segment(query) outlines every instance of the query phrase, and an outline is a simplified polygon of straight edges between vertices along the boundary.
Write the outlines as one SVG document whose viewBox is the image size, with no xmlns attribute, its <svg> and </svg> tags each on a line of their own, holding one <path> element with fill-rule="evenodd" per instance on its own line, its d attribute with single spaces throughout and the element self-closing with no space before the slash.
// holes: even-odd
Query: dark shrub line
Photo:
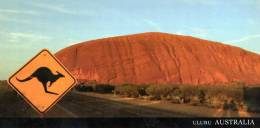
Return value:
<svg viewBox="0 0 260 128">
<path fill-rule="evenodd" d="M 173 103 L 185 103 L 195 105 L 200 105 L 219 108 L 220 107 L 233 109 L 235 110 L 243 107 L 244 103 L 244 85 L 240 83 L 235 83 L 231 85 L 220 84 L 216 85 L 200 85 L 178 84 L 170 84 L 166 85 L 152 84 L 141 85 L 125 84 L 121 85 L 101 84 L 88 84 L 80 83 L 76 88 L 76 90 L 81 91 L 87 92 L 108 93 L 113 93 L 117 95 L 126 96 L 124 97 L 146 98 L 150 100 L 165 100 L 169 101 Z"/>
</svg>

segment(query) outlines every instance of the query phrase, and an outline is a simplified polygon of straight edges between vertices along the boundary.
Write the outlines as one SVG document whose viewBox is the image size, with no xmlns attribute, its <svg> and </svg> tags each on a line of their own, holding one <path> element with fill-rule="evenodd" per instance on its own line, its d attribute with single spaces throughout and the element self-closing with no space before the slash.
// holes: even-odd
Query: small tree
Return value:
<svg viewBox="0 0 260 128">
<path fill-rule="evenodd" d="M 198 95 L 199 101 L 201 104 L 205 103 L 206 99 L 205 96 L 206 98 L 205 92 L 203 90 L 199 90 L 199 94 Z"/>
</svg>

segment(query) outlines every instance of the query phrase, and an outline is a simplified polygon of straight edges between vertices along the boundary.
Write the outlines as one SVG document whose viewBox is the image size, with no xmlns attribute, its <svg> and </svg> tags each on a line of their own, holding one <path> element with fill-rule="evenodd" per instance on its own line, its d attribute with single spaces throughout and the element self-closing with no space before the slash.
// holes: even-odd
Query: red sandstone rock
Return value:
<svg viewBox="0 0 260 128">
<path fill-rule="evenodd" d="M 244 50 L 240 48 L 220 43 L 196 38 L 188 36 L 184 36 L 162 33 L 150 32 L 152 33 L 146 33 L 108 38 L 89 41 L 77 44 L 66 48 L 56 53 L 57 58 L 80 80 L 95 80 L 100 83 L 115 83 L 119 84 L 124 83 L 132 83 L 136 84 L 147 83 L 161 83 L 159 84 L 174 83 L 201 84 L 210 83 L 229 83 L 235 81 L 241 81 L 250 84 L 260 83 L 260 55 Z"/>
</svg>

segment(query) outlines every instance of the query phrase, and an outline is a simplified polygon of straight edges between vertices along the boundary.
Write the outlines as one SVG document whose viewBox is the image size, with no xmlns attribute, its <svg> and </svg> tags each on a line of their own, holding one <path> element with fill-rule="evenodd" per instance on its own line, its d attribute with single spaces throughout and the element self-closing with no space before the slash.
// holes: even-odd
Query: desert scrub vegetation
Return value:
<svg viewBox="0 0 260 128">
<path fill-rule="evenodd" d="M 222 84 L 218 84 L 220 85 L 205 85 L 200 87 L 204 90 L 204 91 L 206 95 L 206 105 L 210 107 L 222 107 L 225 109 L 232 109 L 237 110 L 238 108 L 242 108 L 244 104 L 244 96 L 245 88 L 243 85 L 237 84 L 228 85 Z"/>
<path fill-rule="evenodd" d="M 91 85 L 83 83 L 79 83 L 79 84 L 75 86 L 75 90 L 82 92 L 93 92 L 93 85 Z"/>
<path fill-rule="evenodd" d="M 82 91 L 91 91 L 101 93 L 113 93 L 120 96 L 140 98 L 152 100 L 163 100 L 174 103 L 180 104 L 184 104 L 199 105 L 217 108 L 223 107 L 225 109 L 231 109 L 236 110 L 240 108 L 244 107 L 244 94 L 245 88 L 244 84 L 238 83 L 233 83 L 230 85 L 222 84 L 208 85 L 210 84 L 200 85 L 178 84 L 169 84 L 165 85 L 157 84 L 145 84 L 141 85 L 127 84 L 118 85 L 104 84 L 92 84 L 94 85 L 85 84 L 79 85 L 77 90 Z"/>
<path fill-rule="evenodd" d="M 196 85 L 182 84 L 176 84 L 170 85 L 172 84 L 164 85 L 154 84 L 142 86 L 132 85 L 129 84 L 127 85 L 116 86 L 115 90 L 115 94 L 120 95 L 122 95 L 132 97 L 139 97 L 148 96 L 150 100 L 165 100 L 174 103 L 184 104 L 183 103 L 194 105 L 199 105 L 218 108 L 222 107 L 225 109 L 231 109 L 236 110 L 239 108 L 243 107 L 244 103 L 244 86 L 240 84 L 227 85 L 223 84 L 213 85 L 200 85 L 194 86 Z"/>
<path fill-rule="evenodd" d="M 148 86 L 146 90 L 146 93 L 149 95 L 151 100 L 158 100 L 165 99 L 169 99 L 169 98 L 173 93 L 174 95 L 175 90 L 176 92 L 179 91 L 175 89 L 177 89 L 176 86 L 172 85 L 160 85 L 155 84 Z"/>
<path fill-rule="evenodd" d="M 150 97 L 151 100 L 166 100 L 170 101 L 174 103 L 189 103 L 194 105 L 203 104 L 205 104 L 204 103 L 206 99 L 206 95 L 205 91 L 199 88 L 199 86 L 185 85 L 156 85 L 156 84 L 148 87 L 146 91 L 147 91 L 147 93 Z"/>
<path fill-rule="evenodd" d="M 94 92 L 103 93 L 113 93 L 113 92 L 115 88 L 115 86 L 110 84 L 97 84 L 93 86 L 93 90 Z"/>
<path fill-rule="evenodd" d="M 141 91 L 145 91 L 140 88 L 137 87 L 139 86 L 128 84 L 122 84 L 124 85 L 119 85 L 115 87 L 114 94 L 119 95 L 130 97 L 138 97 L 142 94 L 143 94 L 145 93 Z"/>
<path fill-rule="evenodd" d="M 75 90 L 82 92 L 89 92 L 104 93 L 113 93 L 115 86 L 110 84 L 104 84 L 90 83 L 86 83 L 82 82 L 75 86 Z"/>
</svg>

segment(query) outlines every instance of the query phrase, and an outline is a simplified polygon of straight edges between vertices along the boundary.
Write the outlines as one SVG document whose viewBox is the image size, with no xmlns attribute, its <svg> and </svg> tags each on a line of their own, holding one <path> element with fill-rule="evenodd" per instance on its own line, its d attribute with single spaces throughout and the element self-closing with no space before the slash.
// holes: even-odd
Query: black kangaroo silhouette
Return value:
<svg viewBox="0 0 260 128">
<path fill-rule="evenodd" d="M 57 74 L 58 75 L 53 74 L 51 70 L 49 68 L 45 67 L 41 67 L 39 68 L 35 71 L 28 77 L 22 80 L 21 80 L 17 78 L 16 79 L 20 82 L 25 82 L 30 80 L 35 77 L 35 79 L 36 77 L 38 81 L 41 82 L 44 88 L 45 93 L 48 93 L 58 95 L 57 93 L 51 92 L 47 90 L 47 83 L 50 82 L 49 87 L 60 78 L 63 77 L 64 77 L 64 75 L 60 73 L 57 71 L 56 70 Z"/>
</svg>

